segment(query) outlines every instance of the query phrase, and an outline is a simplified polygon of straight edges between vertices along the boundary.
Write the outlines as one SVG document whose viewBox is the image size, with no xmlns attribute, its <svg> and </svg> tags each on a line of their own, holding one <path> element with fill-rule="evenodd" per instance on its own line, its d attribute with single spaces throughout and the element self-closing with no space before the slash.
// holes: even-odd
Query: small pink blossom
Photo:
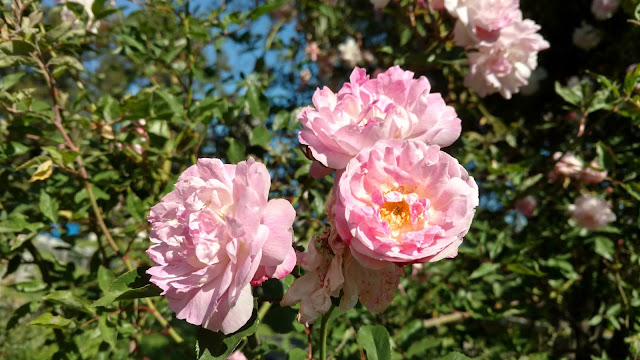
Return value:
<svg viewBox="0 0 640 360">
<path fill-rule="evenodd" d="M 620 0 L 592 0 L 591 9 L 593 14 L 596 19 L 601 21 L 606 20 L 612 17 L 618 9 L 620 4 Z"/>
<path fill-rule="evenodd" d="M 472 88 L 481 96 L 499 92 L 504 98 L 508 99 L 522 87 L 527 85 L 532 72 L 537 66 L 537 52 L 549 48 L 549 44 L 538 32 L 541 27 L 530 20 L 526 19 L 521 21 L 517 21 L 502 29 L 499 37 L 493 42 L 481 42 L 476 45 L 476 51 L 469 52 L 469 72 L 464 80 L 465 86 Z"/>
<path fill-rule="evenodd" d="M 454 37 L 456 45 L 466 47 L 474 47 L 480 42 L 493 42 L 497 40 L 501 33 L 502 29 L 514 23 L 522 20 L 522 14 L 519 8 L 519 0 L 461 0 L 453 1 L 447 0 L 445 5 L 451 14 L 458 18 L 455 28 Z"/>
<path fill-rule="evenodd" d="M 225 165 L 218 159 L 200 159 L 179 177 L 174 190 L 165 196 L 160 203 L 152 207 L 149 219 L 152 226 L 150 237 L 153 244 L 146 252 L 155 264 L 147 271 L 151 276 L 150 281 L 158 286 L 179 318 L 214 331 L 221 331 L 226 334 L 236 331 L 246 323 L 252 314 L 253 300 L 250 285 L 259 285 L 268 278 L 284 278 L 295 265 L 295 252 L 292 246 L 292 225 L 296 212 L 288 201 L 281 199 L 268 200 L 270 181 L 269 173 L 264 165 L 250 158 L 236 165 Z"/>
<path fill-rule="evenodd" d="M 580 173 L 580 181 L 585 184 L 596 184 L 600 183 L 606 179 L 608 173 L 597 160 L 593 160 L 588 167 L 583 168 Z"/>
<path fill-rule="evenodd" d="M 557 176 L 575 178 L 579 176 L 583 166 L 583 162 L 578 158 L 571 152 L 562 153 L 557 151 L 552 157 L 555 162 L 552 178 Z"/>
<path fill-rule="evenodd" d="M 314 41 L 313 41 L 308 43 L 305 49 L 305 53 L 309 58 L 312 61 L 316 62 L 320 53 L 320 50 L 316 42 Z"/>
<path fill-rule="evenodd" d="M 577 226 L 593 231 L 598 229 L 616 220 L 616 216 L 611 209 L 609 203 L 599 198 L 587 194 L 579 197 L 574 204 L 569 205 L 568 209 L 571 214 L 571 218 Z"/>
<path fill-rule="evenodd" d="M 474 180 L 458 162 L 435 145 L 430 146 L 421 141 L 406 140 L 402 141 L 380 141 L 371 147 L 364 149 L 350 161 L 345 170 L 336 175 L 335 188 L 337 199 L 335 209 L 336 226 L 340 236 L 349 247 L 354 257 L 364 266 L 374 269 L 385 267 L 391 262 L 401 264 L 436 261 L 446 257 L 455 257 L 464 236 L 468 231 L 478 202 L 478 189 Z"/>
<path fill-rule="evenodd" d="M 533 216 L 538 204 L 536 198 L 533 196 L 529 195 L 525 197 L 516 201 L 515 206 L 516 210 L 518 211 L 528 218 L 530 218 Z"/>
<path fill-rule="evenodd" d="M 246 356 L 240 351 L 235 351 L 226 359 L 229 360 L 248 360 Z"/>
<path fill-rule="evenodd" d="M 303 127 L 298 136 L 301 143 L 308 146 L 315 161 L 312 167 L 312 175 L 317 177 L 325 175 L 333 169 L 341 169 L 364 148 L 368 147 L 381 140 L 402 139 L 416 139 L 426 143 L 447 146 L 451 144 L 459 137 L 462 125 L 453 108 L 446 105 L 439 93 L 430 93 L 430 82 L 424 77 L 413 79 L 414 73 L 395 66 L 371 79 L 366 74 L 365 69 L 357 68 L 352 72 L 350 79 L 337 94 L 326 88 L 316 90 L 313 96 L 314 107 L 304 107 L 297 116 Z"/>
</svg>

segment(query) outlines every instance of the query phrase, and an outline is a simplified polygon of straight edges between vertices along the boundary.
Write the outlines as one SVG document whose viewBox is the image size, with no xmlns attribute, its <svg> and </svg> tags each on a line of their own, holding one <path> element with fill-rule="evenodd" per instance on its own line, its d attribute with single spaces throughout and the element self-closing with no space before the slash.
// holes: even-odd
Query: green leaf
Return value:
<svg viewBox="0 0 640 360">
<path fill-rule="evenodd" d="M 98 321 L 98 325 L 103 341 L 110 345 L 111 348 L 115 348 L 117 336 L 116 331 L 113 324 L 110 323 L 107 318 L 107 314 L 106 313 L 99 316 Z"/>
<path fill-rule="evenodd" d="M 45 216 L 49 219 L 54 223 L 58 223 L 58 210 L 59 206 L 57 200 L 53 198 L 48 194 L 42 190 L 40 198 L 40 209 L 44 216 Z"/>
<path fill-rule="evenodd" d="M 620 184 L 620 186 L 626 190 L 631 196 L 640 201 L 640 186 L 636 183 L 630 183 L 626 184 Z"/>
<path fill-rule="evenodd" d="M 73 57 L 69 56 L 58 56 L 53 58 L 48 62 L 48 66 L 54 66 L 58 67 L 61 66 L 65 66 L 77 70 L 75 71 L 83 72 L 85 71 L 84 67 L 81 62 L 77 59 Z"/>
<path fill-rule="evenodd" d="M 132 217 L 137 221 L 141 222 L 145 220 L 145 209 L 144 205 L 141 199 L 129 189 L 126 199 L 127 208 Z"/>
<path fill-rule="evenodd" d="M 368 325 L 361 327 L 358 331 L 357 343 L 366 351 L 367 359 L 372 360 L 391 360 L 391 346 L 389 333 L 386 328 L 380 325 Z"/>
<path fill-rule="evenodd" d="M 115 278 L 115 277 L 112 271 L 101 265 L 98 269 L 98 284 L 100 289 L 105 293 L 108 291 L 109 287 L 113 282 Z"/>
<path fill-rule="evenodd" d="M 556 93 L 562 97 L 565 101 L 573 105 L 578 106 L 582 103 L 583 97 L 582 91 L 580 86 L 575 86 L 571 88 L 566 87 L 562 86 L 559 82 L 555 81 L 555 89 Z"/>
<path fill-rule="evenodd" d="M 250 112 L 253 117 L 259 119 L 263 122 L 266 120 L 269 109 L 268 103 L 265 100 L 261 99 L 261 92 L 257 85 L 253 82 L 249 81 L 247 84 L 246 100 Z"/>
<path fill-rule="evenodd" d="M 520 191 L 523 191 L 536 184 L 540 179 L 544 177 L 544 174 L 536 174 L 538 175 L 531 176 L 524 180 L 519 188 Z"/>
<path fill-rule="evenodd" d="M 306 360 L 308 359 L 308 355 L 307 351 L 300 348 L 294 348 L 287 353 L 287 360 Z"/>
<path fill-rule="evenodd" d="M 626 74 L 624 82 L 624 91 L 627 96 L 628 96 L 634 91 L 635 87 L 638 82 L 638 79 L 640 75 L 640 65 L 636 65 L 633 71 L 630 71 L 630 72 Z"/>
<path fill-rule="evenodd" d="M 149 282 L 150 275 L 146 274 L 147 267 L 140 267 L 122 275 L 113 281 L 103 297 L 94 302 L 90 307 L 100 307 L 107 306 L 113 303 L 114 301 L 125 300 L 157 296 L 163 291 L 155 285 L 150 283 Z"/>
<path fill-rule="evenodd" d="M 54 316 L 52 313 L 48 312 L 41 315 L 37 318 L 28 323 L 28 325 L 35 325 L 53 328 L 62 329 L 69 327 L 72 323 L 72 321 L 59 316 Z"/>
<path fill-rule="evenodd" d="M 272 133 L 264 127 L 260 126 L 254 128 L 252 132 L 249 137 L 249 141 L 251 146 L 260 146 L 264 148 L 267 148 L 269 144 L 273 137 Z"/>
<path fill-rule="evenodd" d="M 278 0 L 276 1 L 266 2 L 262 5 L 252 10 L 248 15 L 249 19 L 253 21 L 266 14 L 274 10 L 291 1 L 292 0 Z"/>
<path fill-rule="evenodd" d="M 634 11 L 634 15 L 636 20 L 640 21 L 640 2 L 636 7 Z"/>
<path fill-rule="evenodd" d="M 23 72 L 15 72 L 15 73 L 4 75 L 0 81 L 0 89 L 4 90 L 8 90 L 21 80 L 20 79 L 27 73 Z"/>
<path fill-rule="evenodd" d="M 234 333 L 225 336 L 222 332 L 213 332 L 204 328 L 200 327 L 198 329 L 196 347 L 196 359 L 205 360 L 226 360 L 229 355 L 233 352 L 242 339 L 255 333 L 258 327 L 257 312 L 256 307 L 254 302 L 254 310 L 252 316 L 244 326 Z"/>
<path fill-rule="evenodd" d="M 230 137 L 226 137 L 225 139 L 230 144 L 226 152 L 227 160 L 228 158 L 229 163 L 237 163 L 241 161 L 246 160 L 246 149 L 245 145 L 241 143 L 234 138 Z"/>
<path fill-rule="evenodd" d="M 609 261 L 613 261 L 613 256 L 615 249 L 614 243 L 610 239 L 603 236 L 595 237 L 595 252 Z"/>
<path fill-rule="evenodd" d="M 32 52 L 35 51 L 35 47 L 31 44 L 25 41 L 21 40 L 10 40 L 12 41 L 7 41 L 0 44 L 0 52 L 1 52 L 7 55 L 27 55 Z"/>
<path fill-rule="evenodd" d="M 281 129 L 287 129 L 290 118 L 290 113 L 286 111 L 282 110 L 277 113 L 274 117 L 272 127 L 273 131 L 277 131 Z"/>
<path fill-rule="evenodd" d="M 50 293 L 43 297 L 43 300 L 60 305 L 69 309 L 81 311 L 88 313 L 94 313 L 88 309 L 90 302 L 86 299 L 82 298 L 74 294 L 69 290 L 58 290 Z"/>
<path fill-rule="evenodd" d="M 501 265 L 498 263 L 482 263 L 476 270 L 472 272 L 469 278 L 470 279 L 474 279 L 478 278 L 483 277 L 489 274 L 494 273 L 499 269 Z"/>
<path fill-rule="evenodd" d="M 472 359 L 463 354 L 458 352 L 454 352 L 438 359 L 439 360 L 470 360 Z"/>
<path fill-rule="evenodd" d="M 604 142 L 599 141 L 596 145 L 597 158 L 598 162 L 604 169 L 597 169 L 600 170 L 608 170 L 612 169 L 615 160 L 610 151 L 608 146 L 603 143 Z"/>
<path fill-rule="evenodd" d="M 403 46 L 407 44 L 411 38 L 412 34 L 412 31 L 410 27 L 409 26 L 405 26 L 407 27 L 404 27 L 400 35 L 400 46 Z"/>
</svg>

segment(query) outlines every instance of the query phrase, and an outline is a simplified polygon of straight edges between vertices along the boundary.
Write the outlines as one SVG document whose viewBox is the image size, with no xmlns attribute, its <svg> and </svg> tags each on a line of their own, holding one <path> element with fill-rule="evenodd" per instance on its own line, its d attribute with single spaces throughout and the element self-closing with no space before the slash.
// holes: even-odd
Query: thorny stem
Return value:
<svg viewBox="0 0 640 360">
<path fill-rule="evenodd" d="M 60 102 L 59 95 L 55 80 L 52 74 L 44 63 L 44 57 L 39 48 L 33 57 L 37 63 L 48 85 L 53 104 L 54 116 L 52 122 L 62 136 L 67 146 L 72 150 L 79 153 L 79 147 L 74 144 L 63 125 L 64 119 Z M 122 258 L 128 270 L 133 270 L 133 266 L 126 255 L 122 255 L 118 246 L 111 235 L 104 221 L 101 210 L 96 200 L 86 169 L 83 164 L 82 158 L 79 154 L 75 160 L 79 167 L 79 172 L 87 192 L 94 213 L 99 226 L 113 250 Z M 181 343 L 185 340 L 175 331 L 164 317 L 158 312 L 156 307 L 150 299 L 146 298 L 144 300 L 149 310 L 163 327 L 167 329 L 168 334 L 173 338 L 176 343 Z"/>
<path fill-rule="evenodd" d="M 320 360 L 326 360 L 326 356 L 327 352 L 326 347 L 328 333 L 328 329 L 327 325 L 329 318 L 335 307 L 336 306 L 332 304 L 330 309 L 323 315 L 321 320 L 320 339 Z"/>
</svg>

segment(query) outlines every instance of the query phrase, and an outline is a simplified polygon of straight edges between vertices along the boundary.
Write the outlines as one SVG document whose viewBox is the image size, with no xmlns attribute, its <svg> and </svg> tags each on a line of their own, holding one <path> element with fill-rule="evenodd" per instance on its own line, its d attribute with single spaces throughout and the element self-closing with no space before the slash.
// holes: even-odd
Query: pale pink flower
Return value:
<svg viewBox="0 0 640 360">
<path fill-rule="evenodd" d="M 312 175 L 319 176 L 323 174 L 320 170 L 324 165 L 324 175 L 334 169 L 343 169 L 349 160 L 356 156 L 362 149 L 370 146 L 381 140 L 402 139 L 416 139 L 426 143 L 447 146 L 451 144 L 459 137 L 461 130 L 461 123 L 453 108 L 446 105 L 440 93 L 430 93 L 430 82 L 424 77 L 413 79 L 414 73 L 395 66 L 371 79 L 366 74 L 365 69 L 355 68 L 350 77 L 350 82 L 345 84 L 337 95 L 327 88 L 317 89 L 313 96 L 314 107 L 304 107 L 297 116 L 303 127 L 298 136 L 301 143 L 308 146 L 315 161 L 312 167 Z"/>
<path fill-rule="evenodd" d="M 316 62 L 320 53 L 320 49 L 315 41 L 311 41 L 313 42 L 308 43 L 305 49 L 305 54 L 308 56 L 310 60 Z"/>
<path fill-rule="evenodd" d="M 555 176 L 568 177 L 575 178 L 579 176 L 581 171 L 583 167 L 583 162 L 578 158 L 571 152 L 562 153 L 557 151 L 552 157 L 555 162 L 554 169 L 552 173 L 552 177 Z"/>
<path fill-rule="evenodd" d="M 284 278 L 294 267 L 296 258 L 292 243 L 293 236 L 291 227 L 295 216 L 295 211 L 289 202 L 283 199 L 268 200 L 270 181 L 269 173 L 264 165 L 250 158 L 235 165 L 225 165 L 218 159 L 200 159 L 179 177 L 174 190 L 165 196 L 160 203 L 153 207 L 148 219 L 152 225 L 150 239 L 154 244 L 146 251 L 155 265 L 147 271 L 151 276 L 150 281 L 159 286 L 178 318 L 214 331 L 221 331 L 226 334 L 236 331 L 246 323 L 252 314 L 253 300 L 250 285 L 259 285 L 268 278 Z"/>
<path fill-rule="evenodd" d="M 226 359 L 229 360 L 248 360 L 246 356 L 240 351 L 235 351 Z"/>
<path fill-rule="evenodd" d="M 532 217 L 537 207 L 537 199 L 533 196 L 529 195 L 525 197 L 516 201 L 515 206 L 516 210 L 518 211 L 528 218 Z"/>
<path fill-rule="evenodd" d="M 374 7 L 374 9 L 381 9 L 387 6 L 390 1 L 391 0 L 370 0 L 371 3 Z"/>
<path fill-rule="evenodd" d="M 587 194 L 579 197 L 574 204 L 569 205 L 568 209 L 571 214 L 571 218 L 577 226 L 593 231 L 604 226 L 616 220 L 616 216 L 611 209 L 609 203 L 602 199 Z"/>
<path fill-rule="evenodd" d="M 473 47 L 479 42 L 492 42 L 497 40 L 500 35 L 502 29 L 514 23 L 522 20 L 522 14 L 519 8 L 519 0 L 458 0 L 456 1 L 446 1 L 445 5 L 451 14 L 458 18 L 454 31 L 454 37 L 456 45 L 466 47 L 470 46 Z"/>
<path fill-rule="evenodd" d="M 549 43 L 537 32 L 541 27 L 531 20 L 526 19 L 522 21 L 517 21 L 501 30 L 499 38 L 493 42 L 478 42 L 476 51 L 468 53 L 470 66 L 469 71 L 464 80 L 465 86 L 472 88 L 482 97 L 493 93 L 499 92 L 504 98 L 508 99 L 522 87 L 527 85 L 532 72 L 537 66 L 537 52 L 549 48 Z"/>
<path fill-rule="evenodd" d="M 618 9 L 620 4 L 620 0 L 592 0 L 591 10 L 595 18 L 600 21 L 608 19 L 612 17 Z"/>
<path fill-rule="evenodd" d="M 596 184 L 600 183 L 606 179 L 608 173 L 597 160 L 592 160 L 588 167 L 584 167 L 581 171 L 579 177 L 580 181 L 586 184 Z"/>
<path fill-rule="evenodd" d="M 598 46 L 602 39 L 603 33 L 599 30 L 582 20 L 581 27 L 575 28 L 573 33 L 572 38 L 574 45 L 581 49 L 588 51 Z"/>
<path fill-rule="evenodd" d="M 338 50 L 340 55 L 340 59 L 345 62 L 346 65 L 350 67 L 354 67 L 363 61 L 363 56 L 359 46 L 355 39 L 350 37 L 338 46 Z"/>
<path fill-rule="evenodd" d="M 349 246 L 354 257 L 364 266 L 375 269 L 385 267 L 391 262 L 401 264 L 436 261 L 446 257 L 455 257 L 464 236 L 468 231 L 479 199 L 477 185 L 455 158 L 441 151 L 438 145 L 427 145 L 423 142 L 414 140 L 402 141 L 381 141 L 369 148 L 364 149 L 350 161 L 345 170 L 337 173 L 334 188 L 337 198 L 335 209 L 336 226 L 340 236 Z"/>
</svg>

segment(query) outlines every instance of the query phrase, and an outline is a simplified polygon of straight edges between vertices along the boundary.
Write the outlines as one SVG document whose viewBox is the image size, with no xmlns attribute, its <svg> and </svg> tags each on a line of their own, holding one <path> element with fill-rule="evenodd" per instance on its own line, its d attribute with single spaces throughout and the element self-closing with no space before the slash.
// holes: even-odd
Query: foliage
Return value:
<svg viewBox="0 0 640 360">
<path fill-rule="evenodd" d="M 359 63 L 371 72 L 397 65 L 426 77 L 462 120 L 463 136 L 446 151 L 461 161 L 480 185 L 481 203 L 458 257 L 407 269 L 393 303 L 383 314 L 372 314 L 362 307 L 330 314 L 327 351 L 336 359 L 457 359 L 638 358 L 640 346 L 640 183 L 640 65 L 627 72 L 628 66 L 640 61 L 640 27 L 626 19 L 638 19 L 638 0 L 625 0 L 613 18 L 596 25 L 605 33 L 603 42 L 587 54 L 571 44 L 571 33 L 583 18 L 592 19 L 589 0 L 521 2 L 525 15 L 539 23 L 552 48 L 540 54 L 540 65 L 549 73 L 535 93 L 506 100 L 497 95 L 482 98 L 464 86 L 465 54 L 452 40 L 453 21 L 446 12 L 432 12 L 412 0 L 397 0 L 376 11 L 369 1 L 249 1 L 219 2 L 158 0 L 139 2 L 95 0 L 90 15 L 82 6 L 27 0 L 4 1 L 0 15 L 0 319 L 0 359 L 152 358 L 225 358 L 238 346 L 249 359 L 304 359 L 309 345 L 317 358 L 320 320 L 309 329 L 295 321 L 297 309 L 280 307 L 277 303 L 300 270 L 282 280 L 270 280 L 253 292 L 258 301 L 253 319 L 238 333 L 225 337 L 177 320 L 157 287 L 148 283 L 148 212 L 173 187 L 178 175 L 199 157 L 217 157 L 232 164 L 252 156 L 266 164 L 272 176 L 271 197 L 287 198 L 296 206 L 295 245 L 300 251 L 325 225 L 324 206 L 333 178 L 313 179 L 309 176 L 310 161 L 297 146 L 297 109 L 310 103 L 313 90 L 326 85 L 336 92 L 354 68 L 339 60 L 338 46 L 351 36 L 372 56 Z M 597 194 L 610 202 L 618 220 L 591 233 L 570 223 L 566 208 L 583 193 Z M 603 183 L 586 185 L 575 179 L 549 179 L 555 152 L 573 152 L 586 162 L 596 159 L 609 173 Z M 515 210 L 516 200 L 532 194 L 538 202 L 534 217 L 527 218 Z M 305 54 L 305 46 L 313 41 L 322 51 L 322 60 L 312 61 Z M 62 11 L 68 8 L 76 18 L 63 22 Z M 299 74 L 305 69 L 313 74 L 306 81 Z M 571 76 L 578 76 L 577 84 L 567 85 Z"/>
</svg>

